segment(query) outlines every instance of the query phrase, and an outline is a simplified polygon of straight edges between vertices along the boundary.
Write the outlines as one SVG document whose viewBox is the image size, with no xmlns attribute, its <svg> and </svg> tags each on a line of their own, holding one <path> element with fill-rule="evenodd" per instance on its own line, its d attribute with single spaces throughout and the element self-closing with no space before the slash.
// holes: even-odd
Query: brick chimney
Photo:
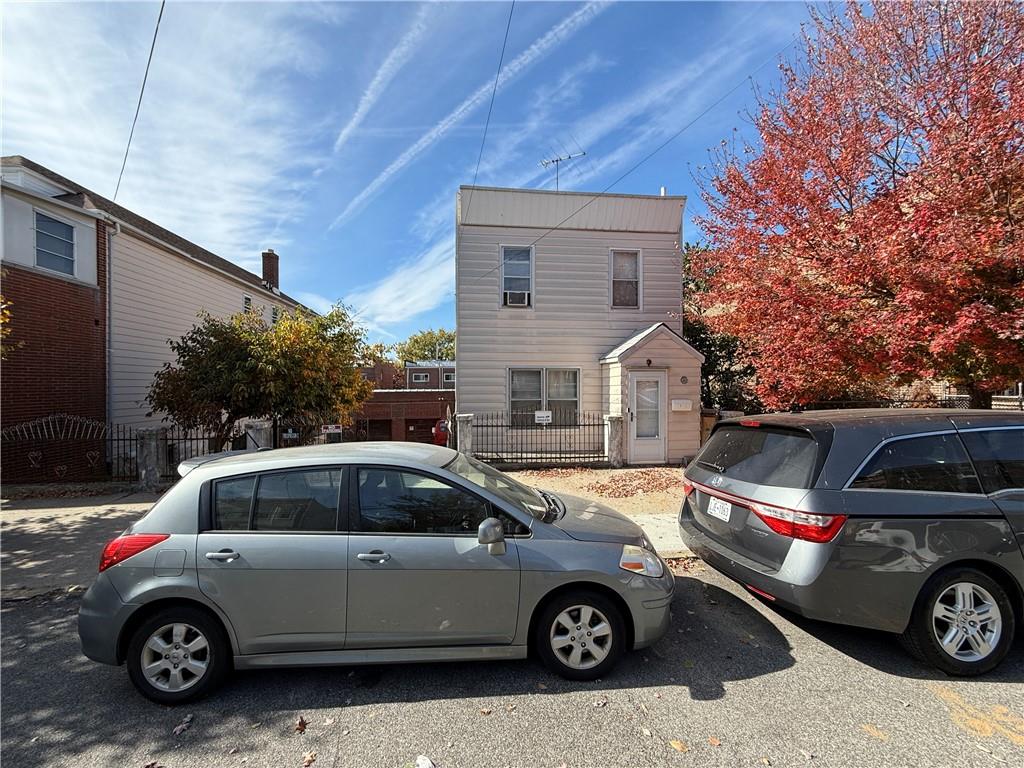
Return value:
<svg viewBox="0 0 1024 768">
<path fill-rule="evenodd" d="M 262 253 L 262 276 L 263 282 L 273 289 L 279 289 L 279 256 L 273 250 L 269 248 Z"/>
</svg>

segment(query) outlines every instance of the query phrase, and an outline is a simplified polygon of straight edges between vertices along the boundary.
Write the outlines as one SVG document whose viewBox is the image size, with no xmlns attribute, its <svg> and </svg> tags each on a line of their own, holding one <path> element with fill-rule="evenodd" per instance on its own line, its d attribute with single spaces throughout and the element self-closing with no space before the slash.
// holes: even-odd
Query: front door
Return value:
<svg viewBox="0 0 1024 768">
<path fill-rule="evenodd" d="M 629 373 L 629 436 L 628 459 L 630 464 L 655 463 L 662 463 L 666 462 L 667 430 L 667 416 L 666 412 L 667 392 L 667 375 L 663 372 L 650 372 L 637 371 Z"/>
<path fill-rule="evenodd" d="M 519 557 L 514 538 L 506 538 L 507 550 L 503 555 L 489 554 L 488 547 L 477 542 L 477 528 L 485 518 L 495 515 L 488 501 L 436 477 L 414 471 L 385 467 L 361 467 L 356 476 L 358 509 L 352 534 L 349 561 L 347 648 L 372 648 L 510 644 L 515 635 L 519 602 Z"/>
<path fill-rule="evenodd" d="M 348 536 L 338 524 L 339 498 L 347 498 L 346 470 L 328 467 L 273 472 L 220 479 L 212 484 L 209 516 L 197 539 L 198 582 L 202 592 L 227 615 L 236 633 L 241 654 L 289 651 L 340 650 L 345 644 Z"/>
</svg>

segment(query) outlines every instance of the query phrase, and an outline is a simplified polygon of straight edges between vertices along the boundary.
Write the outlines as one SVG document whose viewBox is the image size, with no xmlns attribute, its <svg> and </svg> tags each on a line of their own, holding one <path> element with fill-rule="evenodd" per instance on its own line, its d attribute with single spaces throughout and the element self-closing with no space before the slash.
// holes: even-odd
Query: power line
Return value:
<svg viewBox="0 0 1024 768">
<path fill-rule="evenodd" d="M 484 128 L 474 174 L 472 187 L 476 186 L 479 171 L 495 99 L 499 79 L 507 44 L 511 22 L 515 6 L 515 0 L 512 0 L 497 69 L 494 81 Z M 467 199 L 465 217 L 468 217 L 469 210 L 471 203 L 473 190 L 471 189 Z"/>
<path fill-rule="evenodd" d="M 148 58 L 136 108 L 127 143 L 122 164 L 115 189 L 113 200 L 116 201 L 126 164 L 134 132 L 140 111 L 149 71 L 152 60 L 160 24 L 164 10 L 166 0 L 161 0 L 161 3 L 154 31 Z"/>
<path fill-rule="evenodd" d="M 595 194 L 585 203 L 542 234 L 525 247 L 531 248 L 548 235 L 555 231 L 631 174 L 730 96 L 764 67 L 779 57 L 798 40 L 795 36 L 791 41 L 749 73 L 740 81 L 707 107 L 701 112 L 621 175 L 599 192 Z M 474 279 L 470 284 L 474 284 L 501 268 L 504 262 L 503 255 L 498 265 Z"/>
</svg>

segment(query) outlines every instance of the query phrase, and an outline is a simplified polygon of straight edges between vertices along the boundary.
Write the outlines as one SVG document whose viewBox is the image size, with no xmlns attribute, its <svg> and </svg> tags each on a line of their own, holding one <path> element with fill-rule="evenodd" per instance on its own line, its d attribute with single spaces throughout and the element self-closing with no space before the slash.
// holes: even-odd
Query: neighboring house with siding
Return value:
<svg viewBox="0 0 1024 768">
<path fill-rule="evenodd" d="M 272 323 L 281 312 L 294 309 L 299 304 L 279 290 L 279 257 L 270 249 L 263 254 L 263 275 L 255 275 L 23 156 L 2 157 L 3 293 L 12 304 L 12 341 L 17 347 L 3 364 L 2 417 L 3 427 L 60 413 L 100 421 L 137 425 L 158 425 L 160 416 L 148 417 L 145 396 L 157 370 L 174 358 L 167 339 L 180 337 L 194 325 L 201 310 L 222 317 L 253 307 Z"/>
<path fill-rule="evenodd" d="M 580 411 L 623 417 L 621 455 L 628 464 L 677 462 L 696 453 L 700 438 L 700 376 L 703 359 L 681 336 L 682 281 L 680 251 L 684 197 L 579 193 L 461 186 L 456 206 L 457 411 L 468 414 L 507 413 L 510 427 L 500 439 L 514 446 L 518 430 L 536 429 L 550 411 L 550 426 L 545 427 L 555 445 L 571 442 Z"/>
</svg>

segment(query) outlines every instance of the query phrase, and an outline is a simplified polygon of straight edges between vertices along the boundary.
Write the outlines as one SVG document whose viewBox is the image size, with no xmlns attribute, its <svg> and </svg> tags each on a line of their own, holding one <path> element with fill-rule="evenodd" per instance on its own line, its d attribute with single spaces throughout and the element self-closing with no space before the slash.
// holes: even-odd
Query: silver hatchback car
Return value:
<svg viewBox="0 0 1024 768">
<path fill-rule="evenodd" d="M 484 464 L 443 447 L 406 443 L 359 443 L 205 457 L 180 465 L 181 480 L 141 519 L 104 548 L 97 579 L 83 598 L 78 630 L 85 655 L 103 664 L 127 664 L 130 679 L 144 696 L 167 705 L 203 696 L 221 683 L 230 670 L 269 667 L 525 658 L 531 648 L 556 674 L 582 681 L 607 675 L 626 648 L 641 648 L 658 640 L 667 630 L 675 580 L 638 525 L 612 510 L 588 501 L 534 490 Z"/>
</svg>

